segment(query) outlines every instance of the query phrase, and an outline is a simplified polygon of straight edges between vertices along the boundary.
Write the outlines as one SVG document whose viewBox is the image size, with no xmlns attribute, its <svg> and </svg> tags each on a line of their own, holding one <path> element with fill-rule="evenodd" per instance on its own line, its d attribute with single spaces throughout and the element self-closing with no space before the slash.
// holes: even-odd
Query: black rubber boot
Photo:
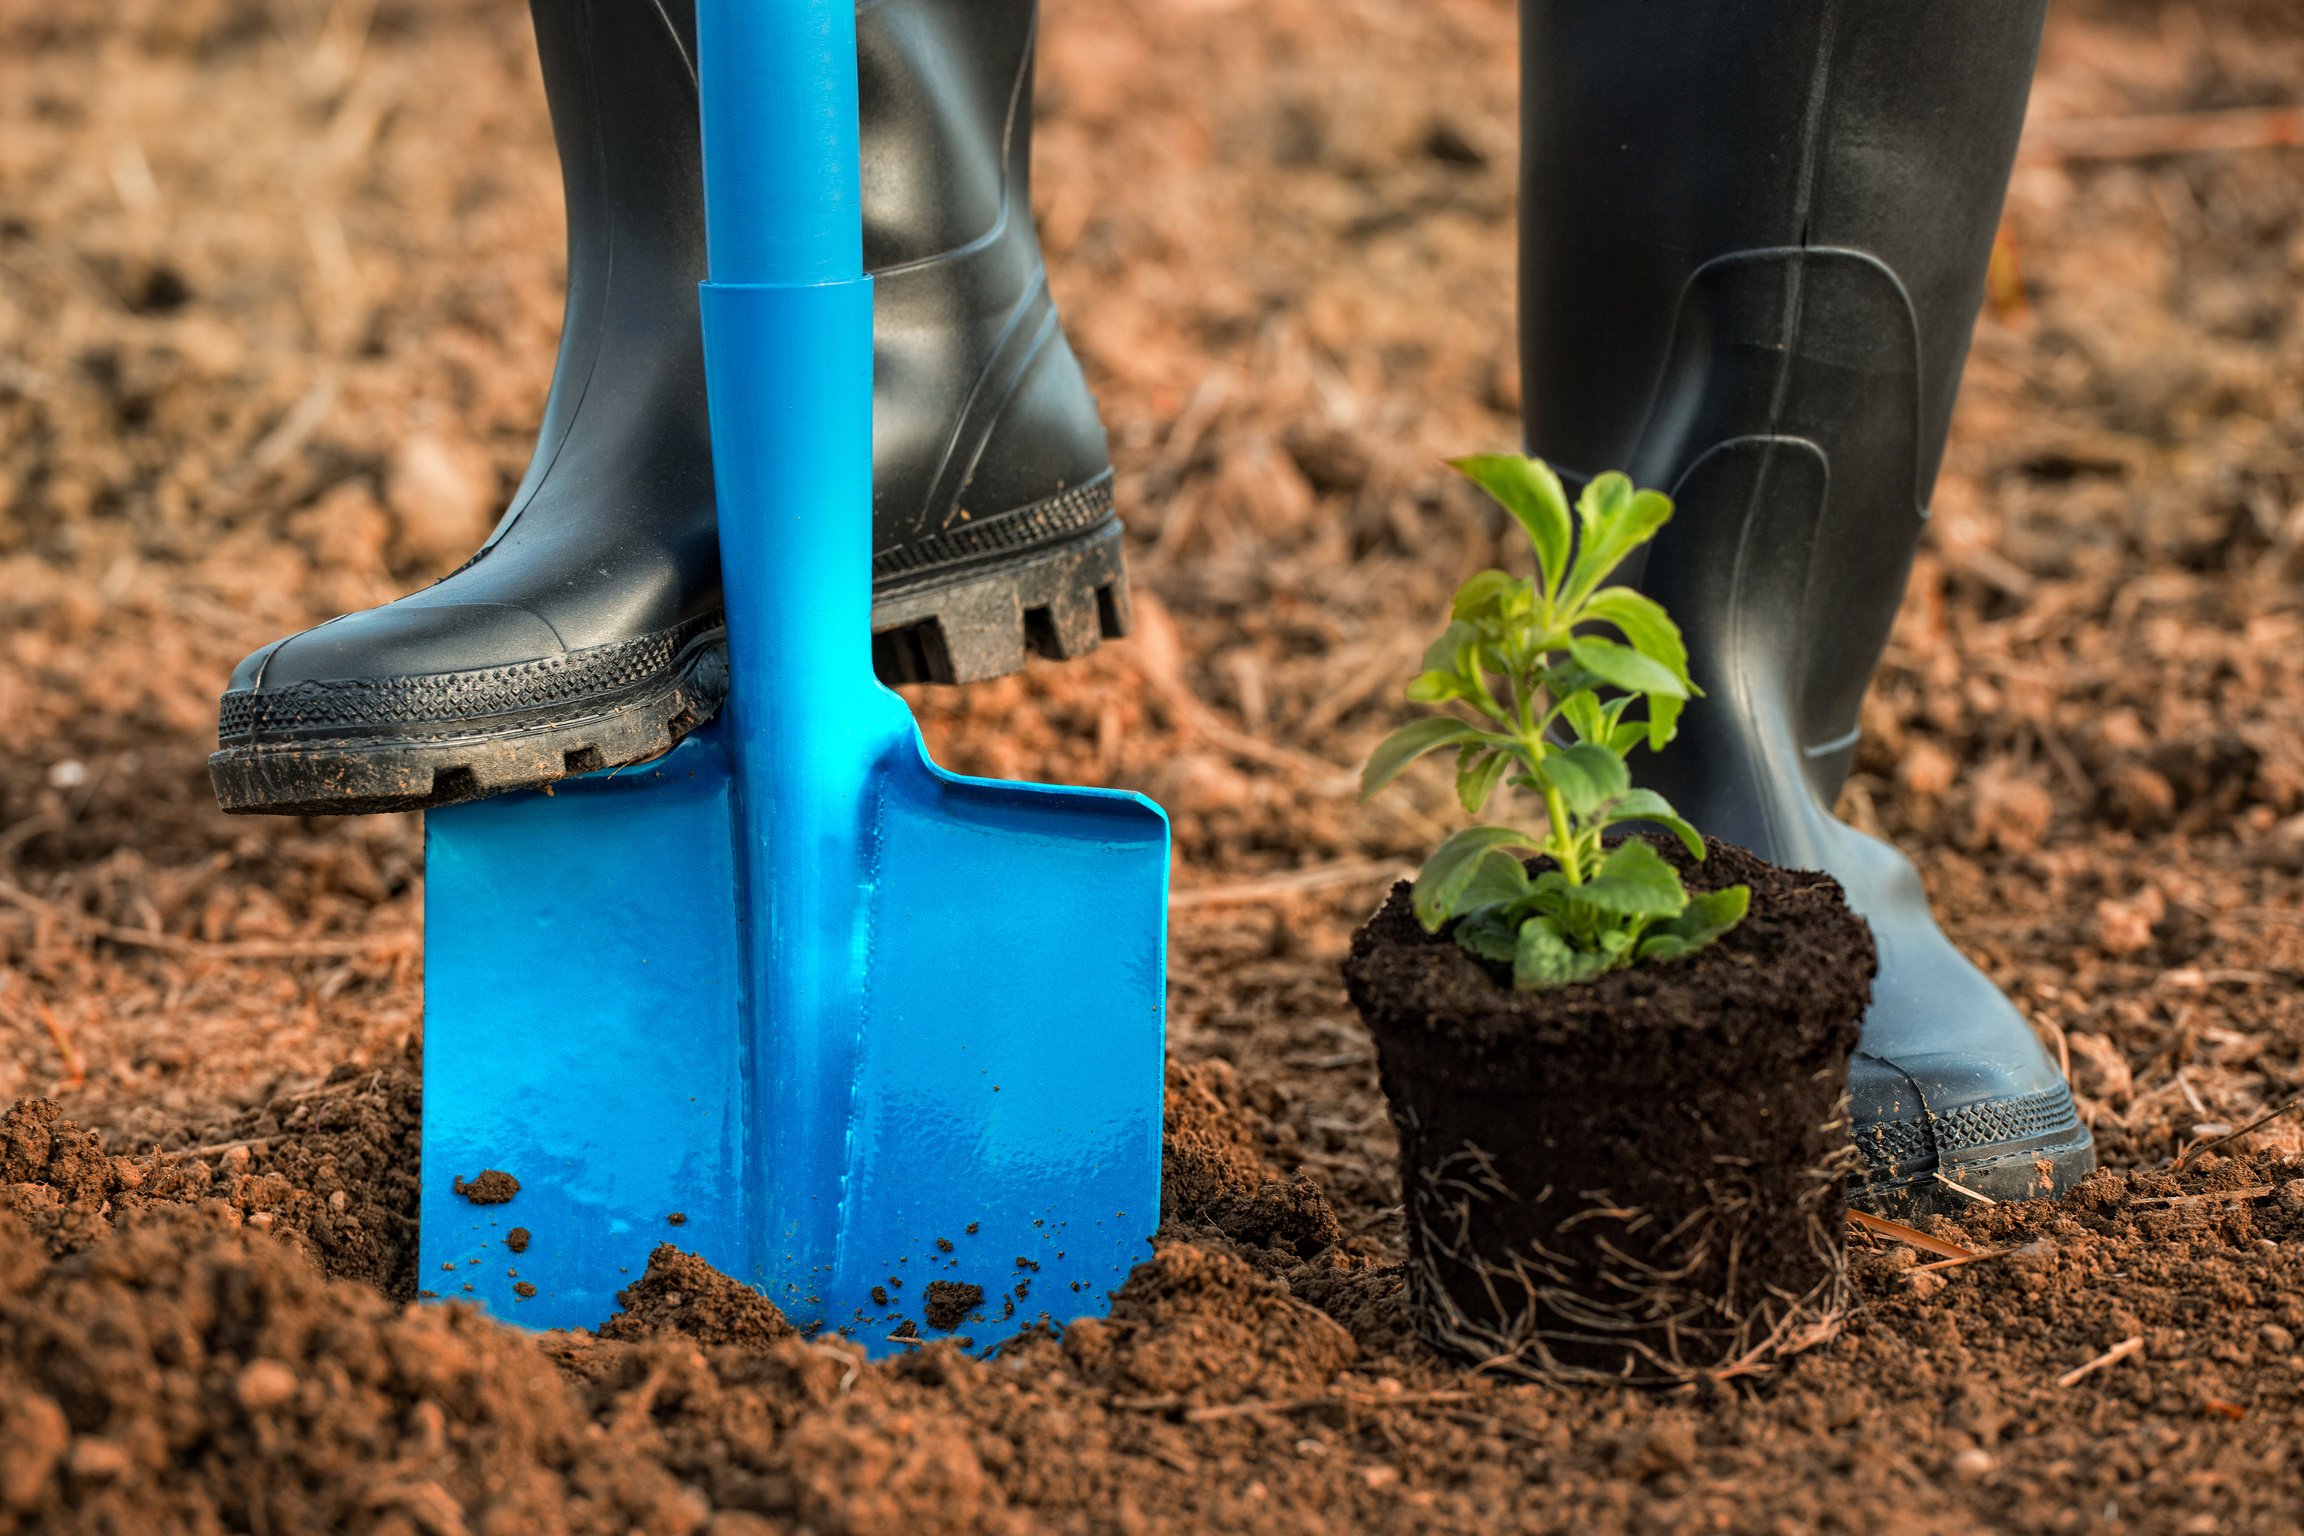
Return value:
<svg viewBox="0 0 2304 1536">
<path fill-rule="evenodd" d="M 1802 0 L 1790 5 L 1749 0 L 1524 0 L 1521 347 L 1529 450 L 1584 476 L 1617 467 L 1672 494 L 1679 511 L 1632 577 L 1683 625 L 1704 699 L 1690 706 L 1675 746 L 1635 770 L 1699 827 L 1787 866 L 1829 870 L 1875 929 L 1882 965 L 1850 1084 L 1859 1169 L 1850 1198 L 1881 1212 L 1959 1211 L 1972 1201 L 2054 1194 L 2094 1167 L 2093 1144 L 2055 1067 L 2013 1005 L 1940 934 L 1910 862 L 1830 814 L 1857 745 L 1859 705 L 1889 633 L 1927 511 L 2025 108 L 2044 0 Z"/>
<path fill-rule="evenodd" d="M 532 9 L 566 190 L 570 249 L 566 321 L 543 425 L 529 470 L 488 542 L 464 567 L 425 591 L 270 644 L 240 663 L 224 696 L 212 780 L 227 811 L 340 815 L 443 805 L 658 755 L 715 711 L 725 692 L 725 653 L 697 292 L 705 262 L 692 0 L 534 0 Z M 1021 668 L 1027 651 L 1071 658 L 1127 630 L 1128 608 L 1104 433 L 1047 291 L 1027 188 L 1036 0 L 873 0 L 858 7 L 865 251 L 875 282 L 874 663 L 885 681 L 969 682 Z"/>
</svg>

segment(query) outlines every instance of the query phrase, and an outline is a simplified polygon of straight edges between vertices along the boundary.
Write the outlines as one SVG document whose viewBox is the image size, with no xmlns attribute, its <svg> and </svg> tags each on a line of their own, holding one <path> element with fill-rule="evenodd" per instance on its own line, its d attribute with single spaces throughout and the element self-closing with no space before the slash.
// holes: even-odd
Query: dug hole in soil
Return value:
<svg viewBox="0 0 2304 1536">
<path fill-rule="evenodd" d="M 1514 989 L 1508 967 L 1472 956 L 1453 942 L 1453 923 L 1429 934 L 1413 913 L 1405 881 L 1355 938 L 1344 971 L 1348 992 L 1377 1043 L 1381 1081 L 1399 1138 L 1406 1213 L 1408 1289 L 1420 1333 L 1477 1367 L 1553 1380 L 1662 1385 L 1757 1374 L 1836 1335 L 1850 1307 L 1844 1248 L 1845 1178 L 1852 1156 L 1845 1102 L 1848 1063 L 1877 964 L 1870 933 L 1831 878 L 1781 869 L 1712 838 L 1700 863 L 1674 837 L 1649 838 L 1694 895 L 1742 883 L 1753 893 L 1747 917 L 1703 952 L 1541 992 Z"/>
</svg>

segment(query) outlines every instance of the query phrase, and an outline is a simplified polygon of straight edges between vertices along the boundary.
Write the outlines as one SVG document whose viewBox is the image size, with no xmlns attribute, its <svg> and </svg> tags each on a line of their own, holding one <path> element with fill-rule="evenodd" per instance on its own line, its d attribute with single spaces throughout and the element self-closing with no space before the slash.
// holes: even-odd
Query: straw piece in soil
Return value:
<svg viewBox="0 0 2304 1536">
<path fill-rule="evenodd" d="M 1909 1225 L 1851 1209 L 1847 1214 L 1851 1222 L 1861 1227 L 1948 1259 L 1971 1260 L 1980 1256 L 1977 1252 L 1938 1238 Z"/>
<path fill-rule="evenodd" d="M 2095 1358 L 2057 1378 L 2057 1386 L 2065 1388 L 2071 1387 L 2095 1372 L 2141 1352 L 2145 1342 L 2141 1335 L 2128 1337 Z"/>
</svg>

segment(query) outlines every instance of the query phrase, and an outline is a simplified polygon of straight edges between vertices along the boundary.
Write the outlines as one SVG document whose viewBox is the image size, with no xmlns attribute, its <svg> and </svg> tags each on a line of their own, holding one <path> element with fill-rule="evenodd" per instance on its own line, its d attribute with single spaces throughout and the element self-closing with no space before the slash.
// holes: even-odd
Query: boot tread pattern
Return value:
<svg viewBox="0 0 2304 1536">
<path fill-rule="evenodd" d="M 892 580 L 927 567 L 957 564 L 976 557 L 1017 550 L 1062 539 L 1095 526 L 1114 513 L 1111 472 L 1096 479 L 1068 489 L 1054 497 L 879 552 L 873 555 L 873 576 L 876 583 Z"/>
<path fill-rule="evenodd" d="M 1857 1146 L 1871 1169 L 1884 1172 L 1929 1156 L 1932 1151 L 1940 1155 L 2058 1135 L 2079 1125 L 2077 1110 L 2067 1092 L 1990 1101 L 1919 1119 L 1880 1122 L 1861 1128 Z"/>
<path fill-rule="evenodd" d="M 237 690 L 223 695 L 220 712 L 219 745 L 253 743 L 257 738 L 372 725 L 473 720 L 479 717 L 554 706 L 573 700 L 592 700 L 657 680 L 696 642 L 718 632 L 723 622 L 715 612 L 648 635 L 511 666 L 425 675 L 303 682 L 284 689 Z"/>
</svg>

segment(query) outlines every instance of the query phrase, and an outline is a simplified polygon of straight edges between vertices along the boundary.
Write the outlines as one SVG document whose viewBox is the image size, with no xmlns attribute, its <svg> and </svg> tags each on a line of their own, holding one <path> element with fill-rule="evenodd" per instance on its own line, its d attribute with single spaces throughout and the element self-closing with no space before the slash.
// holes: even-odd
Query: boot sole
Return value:
<svg viewBox="0 0 2304 1536">
<path fill-rule="evenodd" d="M 1846 1195 L 1851 1205 L 1884 1218 L 1907 1220 L 1924 1215 L 1964 1216 L 1980 1204 L 2055 1198 L 2076 1184 L 2095 1168 L 2093 1139 L 2068 1095 L 2057 1094 L 1976 1105 L 1927 1120 L 1909 1120 L 1864 1127 L 1857 1138 L 1864 1167 L 1852 1178 Z"/>
<path fill-rule="evenodd" d="M 418 736 L 292 741 L 224 747 L 209 757 L 211 779 L 221 807 L 229 814 L 352 815 L 428 809 L 543 785 L 580 774 L 635 764 L 662 755 L 717 711 L 727 695 L 725 631 L 714 627 L 691 643 L 661 678 L 626 691 L 580 717 L 488 731 L 482 724 Z"/>
<path fill-rule="evenodd" d="M 970 569 L 939 572 L 875 587 L 872 656 L 875 671 L 883 683 L 968 684 L 1020 671 L 1029 655 L 1069 661 L 1096 649 L 1104 640 L 1124 637 L 1133 628 L 1118 520 L 1110 517 L 1086 533 L 1020 557 Z"/>
<path fill-rule="evenodd" d="M 295 740 L 222 746 L 208 761 L 221 809 L 232 815 L 356 815 L 430 809 L 546 785 L 581 774 L 629 766 L 659 757 L 718 711 L 727 694 L 725 631 L 715 628 L 695 637 L 657 678 L 621 690 L 575 719 L 525 720 L 495 730 L 478 721 L 421 734 Z M 973 683 L 1022 669 L 1028 653 L 1069 660 L 1129 631 L 1130 617 L 1118 521 L 1112 519 L 1076 538 L 956 572 L 934 572 L 875 592 L 872 645 L 874 669 L 883 682 Z"/>
</svg>

